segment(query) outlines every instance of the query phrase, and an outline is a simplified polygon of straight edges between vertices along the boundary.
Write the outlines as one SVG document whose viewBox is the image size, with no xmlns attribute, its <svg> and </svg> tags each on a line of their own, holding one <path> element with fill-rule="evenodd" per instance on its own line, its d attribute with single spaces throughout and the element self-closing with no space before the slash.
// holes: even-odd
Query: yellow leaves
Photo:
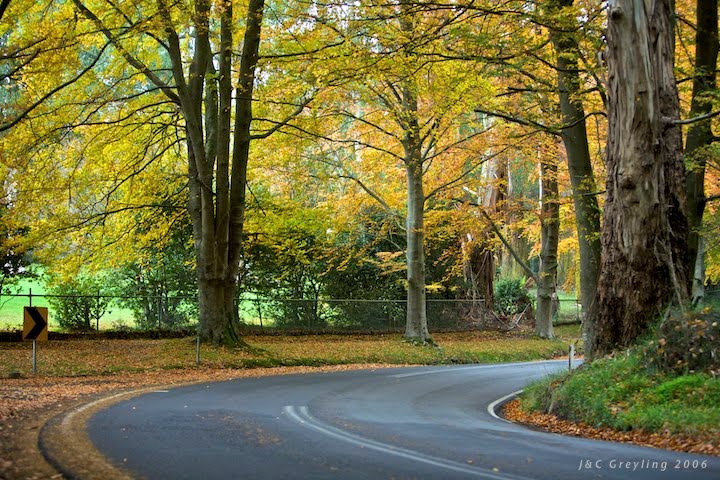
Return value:
<svg viewBox="0 0 720 480">
<path fill-rule="evenodd" d="M 369 261 L 380 267 L 387 276 L 398 272 L 404 272 L 406 268 L 405 261 L 405 251 L 399 251 L 397 252 L 376 252 L 376 261 L 370 260 Z"/>
</svg>

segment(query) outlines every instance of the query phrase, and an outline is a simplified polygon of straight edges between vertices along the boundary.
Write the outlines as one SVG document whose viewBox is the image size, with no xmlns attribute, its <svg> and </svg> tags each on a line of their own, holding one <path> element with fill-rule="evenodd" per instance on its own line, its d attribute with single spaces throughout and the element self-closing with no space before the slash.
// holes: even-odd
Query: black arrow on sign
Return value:
<svg viewBox="0 0 720 480">
<path fill-rule="evenodd" d="M 27 310 L 33 320 L 34 320 L 35 324 L 29 332 L 26 337 L 27 340 L 36 340 L 43 331 L 48 324 L 38 310 L 34 307 L 26 307 Z"/>
</svg>

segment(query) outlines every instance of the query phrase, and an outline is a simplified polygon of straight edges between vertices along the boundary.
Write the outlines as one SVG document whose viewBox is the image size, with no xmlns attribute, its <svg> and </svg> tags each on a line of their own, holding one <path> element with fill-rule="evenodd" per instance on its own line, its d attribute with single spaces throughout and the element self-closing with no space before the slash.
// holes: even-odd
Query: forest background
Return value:
<svg viewBox="0 0 720 480">
<path fill-rule="evenodd" d="M 608 101 L 605 58 L 606 6 L 592 1 L 374 2 L 179 2 L 109 1 L 29 2 L 4 0 L 0 22 L 0 168 L 5 291 L 26 271 L 42 272 L 52 294 L 134 296 L 137 325 L 154 326 L 160 317 L 177 327 L 199 319 L 202 337 L 217 344 L 239 340 L 239 298 L 310 301 L 275 303 L 281 322 L 304 324 L 308 315 L 319 318 L 319 300 L 344 299 L 322 323 L 371 326 L 400 308 L 408 339 L 429 340 L 427 300 L 458 300 L 453 315 L 471 325 L 491 319 L 498 277 L 513 288 L 529 280 L 537 291 L 536 333 L 552 338 L 552 302 L 559 289 L 576 294 L 586 311 L 596 293 L 600 251 L 600 225 L 604 196 Z M 690 269 L 699 272 L 694 296 L 719 279 L 717 154 L 713 137 L 684 159 L 688 172 L 697 172 L 702 185 L 700 222 L 689 228 L 698 237 Z M 713 9 L 682 0 L 676 3 L 674 64 L 682 119 L 715 111 L 714 63 L 707 88 L 697 93 L 699 14 Z M 76 328 L 91 328 L 86 306 Z M 379 311 L 360 300 L 386 300 Z M 717 6 L 715 2 L 715 41 L 717 45 Z M 710 116 L 702 123 L 712 133 Z"/>
</svg>

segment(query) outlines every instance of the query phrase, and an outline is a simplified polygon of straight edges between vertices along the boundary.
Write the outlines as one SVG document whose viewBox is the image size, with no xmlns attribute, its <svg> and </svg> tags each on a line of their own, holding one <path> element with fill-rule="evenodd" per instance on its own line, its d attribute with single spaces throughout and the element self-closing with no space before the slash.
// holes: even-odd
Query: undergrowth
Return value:
<svg viewBox="0 0 720 480">
<path fill-rule="evenodd" d="M 623 431 L 637 430 L 695 435 L 699 434 L 720 435 L 720 358 L 716 355 L 717 343 L 717 314 L 708 309 L 698 312 L 676 314 L 664 320 L 640 343 L 627 351 L 583 365 L 575 371 L 547 378 L 527 388 L 521 399 L 523 410 L 555 414 L 561 418 L 598 427 L 609 427 Z"/>
</svg>

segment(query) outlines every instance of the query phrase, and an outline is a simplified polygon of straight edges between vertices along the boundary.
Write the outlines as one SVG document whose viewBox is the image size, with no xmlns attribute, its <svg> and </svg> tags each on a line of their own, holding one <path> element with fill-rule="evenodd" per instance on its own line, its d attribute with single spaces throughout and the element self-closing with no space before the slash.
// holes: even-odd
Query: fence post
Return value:
<svg viewBox="0 0 720 480">
<path fill-rule="evenodd" d="M 158 324 L 158 330 L 162 330 L 162 298 L 160 294 L 158 294 L 156 303 Z"/>
<path fill-rule="evenodd" d="M 581 307 L 580 300 L 578 299 L 575 300 L 576 306 L 576 321 L 582 321 L 580 314 L 580 305 Z"/>
<path fill-rule="evenodd" d="M 32 343 L 32 371 L 33 375 L 37 373 L 37 340 L 33 338 Z"/>
<path fill-rule="evenodd" d="M 200 334 L 198 331 L 198 334 L 196 338 L 196 365 L 200 366 Z"/>
</svg>

